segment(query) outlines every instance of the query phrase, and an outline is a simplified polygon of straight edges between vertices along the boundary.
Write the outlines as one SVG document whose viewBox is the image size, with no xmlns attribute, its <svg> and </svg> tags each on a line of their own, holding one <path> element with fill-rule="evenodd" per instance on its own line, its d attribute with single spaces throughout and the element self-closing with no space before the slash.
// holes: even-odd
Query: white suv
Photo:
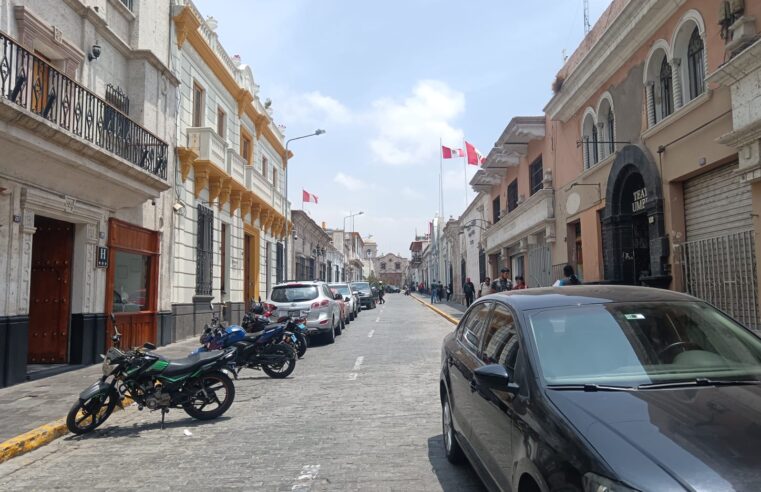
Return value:
<svg viewBox="0 0 761 492">
<path fill-rule="evenodd" d="M 333 343 L 336 336 L 341 334 L 342 321 L 340 307 L 334 298 L 327 283 L 319 281 L 301 281 L 279 284 L 274 287 L 264 308 L 271 311 L 275 319 L 282 316 L 301 317 L 306 317 L 306 325 L 310 335 L 320 335 L 329 343 Z"/>
</svg>

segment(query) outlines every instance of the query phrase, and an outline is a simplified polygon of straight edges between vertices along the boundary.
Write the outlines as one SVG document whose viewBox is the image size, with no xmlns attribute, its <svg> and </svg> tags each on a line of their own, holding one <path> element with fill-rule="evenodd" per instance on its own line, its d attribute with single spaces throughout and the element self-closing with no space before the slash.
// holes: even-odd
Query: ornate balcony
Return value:
<svg viewBox="0 0 761 492">
<path fill-rule="evenodd" d="M 16 165 L 10 166 L 17 177 L 115 207 L 132 206 L 169 188 L 167 181 L 168 145 L 114 106 L 61 72 L 52 65 L 31 53 L 4 34 L 0 32 L 0 121 L 7 126 L 2 136 L 3 154 L 0 158 Z M 37 162 L 38 155 L 48 157 Z"/>
<path fill-rule="evenodd" d="M 554 192 L 550 187 L 538 191 L 512 211 L 503 217 L 495 224 L 486 230 L 483 234 L 487 253 L 492 253 L 517 241 L 528 234 L 539 230 L 552 223 L 554 214 Z"/>
<path fill-rule="evenodd" d="M 197 156 L 196 160 L 212 164 L 217 167 L 220 171 L 227 171 L 226 143 L 212 128 L 206 127 L 192 127 L 187 129 L 188 147 L 194 151 Z"/>
</svg>

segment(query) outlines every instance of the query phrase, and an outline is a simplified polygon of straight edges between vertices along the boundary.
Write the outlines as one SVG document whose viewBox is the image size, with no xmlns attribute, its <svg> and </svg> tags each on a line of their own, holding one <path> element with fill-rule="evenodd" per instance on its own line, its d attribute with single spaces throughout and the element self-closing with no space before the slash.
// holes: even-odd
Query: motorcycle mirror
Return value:
<svg viewBox="0 0 761 492">
<path fill-rule="evenodd" d="M 116 321 L 115 317 L 113 313 L 110 313 L 110 318 L 113 324 L 114 323 L 115 325 Z"/>
<path fill-rule="evenodd" d="M 156 348 L 156 346 L 154 344 L 147 342 L 145 344 L 144 342 L 143 348 L 147 349 L 148 350 L 155 350 Z"/>
</svg>

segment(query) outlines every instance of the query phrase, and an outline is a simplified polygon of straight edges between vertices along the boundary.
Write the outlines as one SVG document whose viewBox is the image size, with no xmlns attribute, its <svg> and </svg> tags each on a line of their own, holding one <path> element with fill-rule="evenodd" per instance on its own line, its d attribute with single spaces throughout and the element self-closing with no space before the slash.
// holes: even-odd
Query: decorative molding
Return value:
<svg viewBox="0 0 761 492">
<path fill-rule="evenodd" d="M 193 149 L 186 147 L 177 147 L 177 151 L 179 159 L 180 165 L 181 176 L 182 182 L 185 182 L 189 174 L 190 170 L 196 159 L 198 159 L 198 155 Z"/>
<path fill-rule="evenodd" d="M 657 123 L 641 133 L 641 139 L 646 140 L 663 130 L 667 128 L 672 124 L 708 102 L 712 96 L 712 90 L 706 89 L 703 94 L 699 95 L 665 118 L 661 119 Z M 652 93 L 652 88 L 650 87 L 647 89 Z"/>
<path fill-rule="evenodd" d="M 27 6 L 16 5 L 14 9 L 14 14 L 17 24 L 19 41 L 29 52 L 34 53 L 35 41 L 46 45 L 57 53 L 44 53 L 53 59 L 53 64 L 62 63 L 61 71 L 71 79 L 76 80 L 77 70 L 84 61 L 85 53 L 74 44 L 63 38 L 61 30 L 44 22 L 31 10 Z"/>
<path fill-rule="evenodd" d="M 209 179 L 209 170 L 212 165 L 209 161 L 200 161 L 196 160 L 193 164 L 194 170 L 194 192 L 195 198 L 199 197 L 202 190 L 208 185 Z"/>
<path fill-rule="evenodd" d="M 213 176 L 210 176 L 208 181 L 209 191 L 209 202 L 212 203 L 219 197 L 222 187 L 222 177 L 217 175 Z M 220 206 L 221 209 L 221 203 Z"/>
<path fill-rule="evenodd" d="M 242 192 L 239 190 L 232 190 L 230 193 L 230 215 L 234 215 L 235 211 L 239 209 L 241 205 L 241 196 Z"/>
<path fill-rule="evenodd" d="M 254 97 L 248 90 L 241 88 L 238 93 L 236 97 L 237 108 L 238 112 L 238 117 L 242 117 L 245 112 L 246 108 L 251 105 L 254 100 Z"/>
<path fill-rule="evenodd" d="M 232 178 L 228 177 L 224 177 L 226 178 L 222 178 L 221 185 L 221 189 L 219 195 L 219 205 L 220 209 L 227 203 L 231 195 L 231 186 Z M 231 209 L 231 216 L 233 212 Z"/>
<path fill-rule="evenodd" d="M 173 17 L 175 25 L 178 48 L 182 48 L 185 42 L 189 38 L 190 34 L 196 32 L 201 25 L 201 21 L 189 7 L 185 6 L 180 12 L 180 13 Z"/>
</svg>

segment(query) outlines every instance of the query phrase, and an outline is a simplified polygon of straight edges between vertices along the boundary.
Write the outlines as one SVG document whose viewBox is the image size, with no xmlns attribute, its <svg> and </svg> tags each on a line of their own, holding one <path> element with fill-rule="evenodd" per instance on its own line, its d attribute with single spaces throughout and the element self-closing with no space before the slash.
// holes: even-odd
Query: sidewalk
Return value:
<svg viewBox="0 0 761 492">
<path fill-rule="evenodd" d="M 33 381 L 18 384 L 0 390 L 0 443 L 55 420 L 66 416 L 71 406 L 75 403 L 80 392 L 88 387 L 102 376 L 101 364 L 96 364 L 84 368 Z M 185 357 L 200 344 L 195 336 L 194 338 L 159 348 L 157 352 L 171 358 L 180 358 Z"/>
<path fill-rule="evenodd" d="M 431 305 L 437 308 L 458 320 L 461 319 L 464 313 L 467 308 L 461 304 L 449 301 L 442 301 L 442 302 Z M 415 293 L 411 293 L 410 295 L 414 296 L 418 299 L 430 305 L 430 296 L 426 296 Z"/>
</svg>

